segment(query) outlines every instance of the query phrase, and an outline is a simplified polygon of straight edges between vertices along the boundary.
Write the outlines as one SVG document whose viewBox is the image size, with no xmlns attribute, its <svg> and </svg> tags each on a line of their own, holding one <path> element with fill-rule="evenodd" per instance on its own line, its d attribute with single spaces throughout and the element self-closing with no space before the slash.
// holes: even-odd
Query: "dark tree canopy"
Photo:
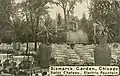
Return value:
<svg viewBox="0 0 120 76">
<path fill-rule="evenodd" d="M 116 0 L 92 0 L 90 10 L 90 17 L 93 21 L 93 23 L 96 23 L 98 25 L 96 31 L 97 29 L 97 33 L 103 34 L 107 34 L 108 35 L 108 39 L 112 39 L 112 36 L 113 38 L 116 34 L 117 36 L 120 31 L 119 30 L 120 25 L 119 27 L 120 21 L 120 12 L 119 14 L 120 10 L 120 2 Z"/>
</svg>

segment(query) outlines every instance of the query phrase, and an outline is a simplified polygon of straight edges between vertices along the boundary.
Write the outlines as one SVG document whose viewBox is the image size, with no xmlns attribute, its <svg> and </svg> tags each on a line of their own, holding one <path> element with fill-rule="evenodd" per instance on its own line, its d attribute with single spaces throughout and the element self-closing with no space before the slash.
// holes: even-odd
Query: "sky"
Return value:
<svg viewBox="0 0 120 76">
<path fill-rule="evenodd" d="M 83 11 L 85 13 L 87 18 L 88 18 L 88 13 L 87 2 L 83 2 L 82 4 L 78 3 L 74 10 L 74 14 L 76 17 L 77 15 L 80 20 L 82 17 Z M 61 14 L 63 18 L 63 11 L 61 7 L 55 5 L 51 5 L 52 9 L 49 9 L 50 13 L 49 11 L 50 16 L 54 19 L 56 18 L 56 14 L 58 13 L 62 13 Z M 17 3 L 22 1 L 24 0 L 15 0 Z"/>
</svg>

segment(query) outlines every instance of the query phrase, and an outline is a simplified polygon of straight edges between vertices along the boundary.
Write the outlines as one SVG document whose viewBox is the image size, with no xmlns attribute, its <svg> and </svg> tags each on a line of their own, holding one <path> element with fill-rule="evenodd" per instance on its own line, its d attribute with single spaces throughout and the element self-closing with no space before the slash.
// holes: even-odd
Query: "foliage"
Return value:
<svg viewBox="0 0 120 76">
<path fill-rule="evenodd" d="M 67 18 L 69 21 L 69 15 L 74 13 L 74 9 L 77 4 L 77 2 L 81 2 L 81 0 L 57 0 L 54 2 L 51 3 L 58 5 L 56 6 L 60 6 L 63 10 L 64 15 L 64 19 L 65 23 L 64 21 L 65 27 L 65 31 L 67 31 L 67 26 L 68 28 L 67 23 Z"/>
<path fill-rule="evenodd" d="M 2 40 L 2 42 L 7 42 L 9 43 L 10 42 L 12 42 L 10 41 L 9 42 L 8 41 L 5 40 L 10 40 L 12 39 L 11 37 L 10 39 L 11 35 L 10 28 L 8 27 L 9 25 L 10 20 L 10 16 L 12 13 L 12 2 L 14 1 L 10 0 L 9 1 L 7 0 L 0 0 L 0 33 L 1 37 L 0 37 Z"/>
<path fill-rule="evenodd" d="M 88 33 L 89 31 L 88 20 L 87 21 L 86 16 L 84 12 L 83 15 L 83 16 L 81 20 L 81 28 L 84 32 Z"/>
<path fill-rule="evenodd" d="M 10 19 L 10 15 L 12 12 L 12 0 L 7 1 L 9 0 L 0 0 L 0 21 L 2 24 L 6 24 L 4 23 L 6 22 Z"/>
<path fill-rule="evenodd" d="M 62 24 L 62 17 L 60 13 L 58 13 L 57 18 L 57 26 L 61 26 Z"/>
<path fill-rule="evenodd" d="M 43 35 L 46 39 L 47 40 L 44 39 L 45 42 L 48 42 L 51 36 L 52 37 L 54 34 L 55 36 L 55 26 L 53 24 L 53 20 L 48 13 L 43 19 L 45 20 L 41 22 L 45 23 L 41 25 L 39 29 L 40 31 L 37 33 L 42 36 L 40 36 L 41 38 Z"/>
<path fill-rule="evenodd" d="M 40 26 L 41 26 L 40 22 L 42 18 L 42 16 L 48 13 L 47 9 L 49 8 L 47 5 L 47 3 L 50 1 L 48 0 L 25 0 L 27 1 L 23 1 L 21 5 L 22 5 L 22 8 L 23 14 L 26 18 L 25 17 L 26 23 L 29 29 L 27 31 L 27 41 L 28 43 L 29 33 L 33 34 L 32 35 L 33 40 L 35 43 L 35 50 L 37 50 L 38 35 L 40 35 L 38 33 L 40 32 L 38 28 Z M 43 31 L 42 29 L 41 31 Z"/>
<path fill-rule="evenodd" d="M 96 34 L 93 34 L 97 36 L 100 35 L 108 35 L 106 36 L 110 39 L 116 35 L 117 35 L 118 31 L 116 31 L 117 29 L 112 28 L 112 26 L 116 27 L 116 25 L 117 27 L 120 21 L 119 18 L 120 20 L 120 13 L 119 15 L 120 9 L 119 11 L 120 7 L 120 4 L 119 6 L 120 2 L 116 0 L 108 0 L 104 1 L 98 0 L 92 0 L 90 10 L 90 16 L 93 21 L 94 24 L 95 22 Z"/>
</svg>

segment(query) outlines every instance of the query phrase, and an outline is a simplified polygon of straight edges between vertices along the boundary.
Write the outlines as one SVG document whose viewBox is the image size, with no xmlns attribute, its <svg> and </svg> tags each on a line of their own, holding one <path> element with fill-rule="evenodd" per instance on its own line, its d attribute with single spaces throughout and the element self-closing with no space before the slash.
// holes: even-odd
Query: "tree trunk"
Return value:
<svg viewBox="0 0 120 76">
<path fill-rule="evenodd" d="M 49 39 L 48 33 L 46 33 L 46 43 L 50 42 L 48 41 Z"/>
<path fill-rule="evenodd" d="M 37 51 L 37 35 L 35 35 L 35 51 Z"/>
<path fill-rule="evenodd" d="M 28 54 L 28 31 L 27 33 L 27 39 L 26 37 L 27 44 L 26 42 L 27 46 L 26 49 L 26 54 Z"/>
<path fill-rule="evenodd" d="M 64 13 L 64 19 L 65 23 L 64 21 L 65 25 L 65 31 L 67 31 L 67 20 L 66 9 L 63 9 Z"/>
<path fill-rule="evenodd" d="M 31 22 L 33 34 L 33 40 L 35 44 L 34 50 L 37 51 L 37 41 L 35 40 L 37 40 L 36 38 L 36 34 L 35 30 L 36 32 L 36 27 L 34 25 L 33 20 L 32 13 L 30 13 Z"/>
<path fill-rule="evenodd" d="M 26 39 L 27 42 L 25 43 L 27 44 L 26 49 L 26 54 L 28 54 L 28 45 L 29 47 L 28 43 L 28 40 L 29 36 L 28 38 L 29 34 L 29 29 L 28 18 L 27 14 L 26 14 L 27 26 L 28 26 Z"/>
<path fill-rule="evenodd" d="M 96 44 L 96 26 L 94 26 L 94 35 L 93 40 L 94 38 L 94 44 Z"/>
<path fill-rule="evenodd" d="M 13 40 L 13 48 L 16 52 L 16 35 L 14 35 Z"/>
<path fill-rule="evenodd" d="M 63 8 L 64 13 L 64 17 L 65 25 L 64 23 L 65 26 L 64 31 L 66 35 L 65 36 L 65 42 L 67 42 L 67 36 L 66 32 L 68 31 L 67 20 L 66 8 Z"/>
<path fill-rule="evenodd" d="M 35 44 L 35 51 L 37 51 L 37 33 L 39 22 L 39 14 L 36 19 L 37 21 L 36 20 L 36 25 L 34 29 L 34 33 L 35 35 L 34 34 L 35 38 L 34 36 Z"/>
</svg>

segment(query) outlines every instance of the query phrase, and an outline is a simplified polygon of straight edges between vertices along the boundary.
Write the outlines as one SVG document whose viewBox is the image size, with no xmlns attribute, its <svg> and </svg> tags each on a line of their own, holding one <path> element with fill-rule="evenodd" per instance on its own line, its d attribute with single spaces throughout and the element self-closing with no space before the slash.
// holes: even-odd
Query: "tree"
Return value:
<svg viewBox="0 0 120 76">
<path fill-rule="evenodd" d="M 1 24 L 6 25 L 6 23 L 10 20 L 10 16 L 12 12 L 12 0 L 7 1 L 9 0 L 0 0 L 0 20 Z"/>
<path fill-rule="evenodd" d="M 43 34 L 46 36 L 45 42 L 48 43 L 50 38 L 50 36 L 52 36 L 55 31 L 54 26 L 53 24 L 52 26 L 52 19 L 48 13 L 45 18 L 44 24 L 45 25 L 41 27 L 42 33 Z"/>
<path fill-rule="evenodd" d="M 60 13 L 58 13 L 57 18 L 57 26 L 61 26 L 62 24 L 62 17 Z"/>
<path fill-rule="evenodd" d="M 12 40 L 13 38 L 13 42 L 15 45 L 16 47 L 16 42 L 20 42 L 23 41 L 19 39 L 26 34 L 26 30 L 27 28 L 25 20 L 23 14 L 22 16 L 22 12 L 21 9 L 20 11 L 21 7 L 19 3 L 15 3 L 13 0 L 12 7 L 12 13 L 10 14 L 10 18 L 9 25 L 11 29 L 13 36 Z M 25 36 L 24 38 L 26 38 Z M 15 50 L 16 50 L 16 49 L 15 48 Z"/>
<path fill-rule="evenodd" d="M 119 18 L 120 20 L 120 13 L 119 15 L 120 9 L 119 11 L 120 7 L 119 9 L 120 4 L 119 6 L 120 2 L 116 0 L 112 1 L 113 0 L 100 1 L 102 0 L 92 0 L 90 10 L 90 16 L 93 21 L 93 22 L 95 26 L 94 28 L 96 28 L 93 30 L 97 30 L 96 31 L 94 35 L 94 37 L 100 35 L 98 36 L 103 35 L 105 35 L 110 39 L 116 35 L 116 33 L 115 29 L 114 29 L 110 26 L 116 27 L 120 22 Z"/>
<path fill-rule="evenodd" d="M 81 2 L 81 0 L 58 0 L 54 2 L 51 3 L 57 4 L 56 5 L 61 7 L 63 10 L 64 15 L 64 19 L 65 23 L 64 21 L 65 27 L 65 31 L 69 30 L 66 28 L 68 27 L 67 24 L 67 18 L 69 21 L 69 15 L 72 14 L 73 14 L 75 6 L 77 5 L 77 2 Z"/>
<path fill-rule="evenodd" d="M 8 29 L 9 24 L 8 24 L 10 21 L 10 16 L 12 12 L 12 0 L 6 1 L 8 0 L 0 0 L 0 33 L 2 41 L 4 40 L 2 39 L 8 39 L 5 37 L 8 37 L 10 35 L 6 36 L 5 35 L 4 33 L 8 30 L 5 30 L 3 29 L 7 27 Z M 9 28 L 9 30 L 10 30 L 10 29 Z M 5 42 L 6 42 L 6 41 L 5 40 Z"/>
<path fill-rule="evenodd" d="M 88 20 L 86 19 L 86 15 L 87 14 L 83 13 L 83 16 L 81 20 L 81 27 L 84 32 L 88 33 L 89 31 Z"/>
<path fill-rule="evenodd" d="M 22 1 L 23 9 L 24 13 L 22 13 L 26 16 L 26 20 L 28 24 L 30 29 L 29 31 L 30 33 L 30 30 L 33 35 L 33 40 L 35 43 L 35 50 L 37 50 L 37 48 L 38 34 L 39 33 L 38 29 L 39 31 L 38 26 L 40 26 L 40 23 L 42 16 L 48 13 L 47 9 L 49 8 L 46 4 L 50 1 L 48 0 L 27 0 L 23 2 Z"/>
<path fill-rule="evenodd" d="M 9 29 L 3 31 L 3 33 L 6 31 L 11 31 L 8 35 L 14 34 L 13 33 L 13 32 L 15 29 L 10 28 L 12 27 L 11 24 L 12 26 L 11 20 L 13 13 L 17 10 L 13 10 L 14 6 L 13 8 L 14 1 L 12 0 L 6 1 L 8 0 L 0 0 L 0 19 L 1 27 L 1 31 L 4 27 L 8 27 Z M 1 34 L 1 36 L 2 36 L 2 35 Z M 6 38 L 7 40 L 7 37 Z"/>
<path fill-rule="evenodd" d="M 4 0 L 0 0 L 0 18 L 1 26 L 1 30 L 5 28 L 3 27 L 7 27 L 9 29 L 4 30 L 3 33 L 7 31 L 9 31 L 7 35 L 9 36 L 5 36 L 4 40 L 5 39 L 11 40 L 8 42 L 12 42 L 12 40 L 15 45 L 16 45 L 16 42 L 19 41 L 20 41 L 20 37 L 24 34 L 26 29 L 25 28 L 27 27 L 23 26 L 26 24 L 24 24 L 25 22 L 23 18 L 23 16 L 21 16 L 19 8 L 19 4 L 16 4 L 14 0 L 8 0 L 10 1 Z M 9 37 L 10 36 L 12 37 Z M 6 40 L 5 41 L 6 43 Z"/>
</svg>

